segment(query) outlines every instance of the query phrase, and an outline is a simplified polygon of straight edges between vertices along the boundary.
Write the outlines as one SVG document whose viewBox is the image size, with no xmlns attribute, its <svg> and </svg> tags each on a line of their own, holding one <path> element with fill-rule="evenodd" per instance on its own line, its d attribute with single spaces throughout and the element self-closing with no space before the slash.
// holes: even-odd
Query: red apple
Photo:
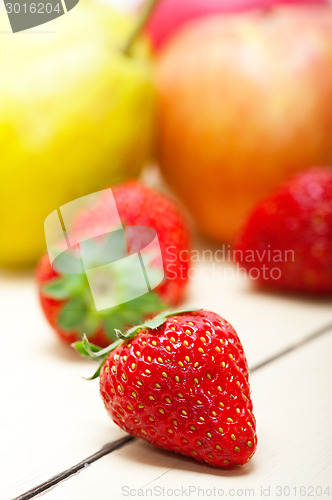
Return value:
<svg viewBox="0 0 332 500">
<path fill-rule="evenodd" d="M 247 215 L 259 199 L 268 194 L 273 188 L 295 172 L 315 164 L 324 165 L 332 162 L 332 7 L 293 8 L 282 7 L 265 14 L 259 11 L 231 16 L 214 16 L 190 23 L 168 45 L 158 60 L 156 79 L 159 98 L 158 139 L 158 156 L 166 179 L 190 210 L 202 232 L 218 241 L 232 241 Z"/>
<path fill-rule="evenodd" d="M 183 25 L 185 23 L 195 18 L 218 13 L 230 13 L 241 12 L 254 9 L 270 9 L 277 5 L 288 4 L 307 5 L 311 4 L 320 5 L 325 5 L 330 2 L 327 0 L 160 0 L 151 17 L 147 26 L 147 30 L 156 49 L 160 49 Z"/>
</svg>

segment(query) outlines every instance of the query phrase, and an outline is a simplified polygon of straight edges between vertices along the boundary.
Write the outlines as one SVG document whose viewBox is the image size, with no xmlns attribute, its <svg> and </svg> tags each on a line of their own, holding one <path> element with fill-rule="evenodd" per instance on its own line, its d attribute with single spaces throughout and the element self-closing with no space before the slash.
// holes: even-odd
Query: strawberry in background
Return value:
<svg viewBox="0 0 332 500">
<path fill-rule="evenodd" d="M 329 3 L 328 0 L 160 0 L 155 9 L 147 25 L 147 31 L 153 43 L 155 49 L 160 50 L 175 33 L 186 23 L 191 20 L 208 15 L 224 13 L 227 14 L 239 12 L 243 12 L 256 9 L 271 9 L 279 5 L 325 5 Z"/>
<path fill-rule="evenodd" d="M 268 197 L 257 206 L 249 217 L 238 239 L 236 247 L 236 255 L 238 263 L 250 273 L 254 279 L 259 275 L 258 283 L 277 289 L 322 294 L 332 294 L 332 168 L 315 167 L 296 175 L 277 189 L 272 195 Z"/>
<path fill-rule="evenodd" d="M 187 224 L 178 205 L 165 195 L 136 181 L 130 181 L 112 189 L 119 215 L 123 226 L 144 226 L 155 230 L 158 237 L 163 263 L 156 264 L 163 267 L 165 275 L 161 284 L 152 291 L 133 300 L 105 310 L 96 310 L 86 273 L 62 274 L 52 268 L 48 254 L 44 255 L 40 261 L 37 270 L 37 280 L 41 305 L 47 320 L 61 339 L 68 343 L 81 339 L 85 333 L 90 341 L 100 346 L 106 346 L 115 339 L 114 329 L 122 329 L 140 323 L 143 319 L 168 307 L 180 303 L 184 295 L 188 279 L 189 263 L 181 259 L 181 252 L 188 249 L 190 245 L 190 237 Z M 75 223 L 75 231 L 79 241 L 83 241 L 82 235 L 99 230 L 99 234 L 106 233 L 103 228 L 109 227 L 111 211 L 106 198 L 102 194 L 97 203 L 79 214 Z M 132 233 L 131 241 L 127 242 L 130 249 L 135 248 L 130 254 L 145 246 L 145 242 L 141 240 L 141 233 Z M 123 282 L 123 276 L 113 276 L 100 277 L 109 283 L 101 283 L 101 287 L 110 284 L 116 290 Z M 98 245 L 107 250 L 107 236 L 96 243 L 98 254 Z"/>
</svg>

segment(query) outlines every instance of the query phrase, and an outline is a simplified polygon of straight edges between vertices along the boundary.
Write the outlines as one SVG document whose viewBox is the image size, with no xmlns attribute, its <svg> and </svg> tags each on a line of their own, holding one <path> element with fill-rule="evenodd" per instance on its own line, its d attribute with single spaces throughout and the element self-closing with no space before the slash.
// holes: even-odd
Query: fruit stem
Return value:
<svg viewBox="0 0 332 500">
<path fill-rule="evenodd" d="M 137 23 L 125 44 L 123 48 L 123 52 L 125 56 L 130 56 L 133 47 L 137 39 L 140 35 L 143 29 L 147 23 L 155 7 L 159 0 L 147 0 L 144 4 Z"/>
</svg>

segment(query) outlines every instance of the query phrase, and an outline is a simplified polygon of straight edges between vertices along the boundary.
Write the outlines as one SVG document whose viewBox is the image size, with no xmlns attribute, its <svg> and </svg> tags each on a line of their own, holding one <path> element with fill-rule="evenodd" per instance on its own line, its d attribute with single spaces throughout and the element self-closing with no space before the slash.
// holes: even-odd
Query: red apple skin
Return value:
<svg viewBox="0 0 332 500">
<path fill-rule="evenodd" d="M 332 161 L 332 7 L 313 7 L 309 8 L 280 8 L 268 14 L 256 13 L 230 16 L 213 16 L 190 24 L 176 36 L 161 55 L 157 64 L 156 77 L 159 105 L 157 139 L 158 158 L 167 181 L 189 209 L 202 233 L 218 241 L 232 241 L 248 214 L 257 202 L 293 173 L 316 164 L 325 165 Z"/>
<path fill-rule="evenodd" d="M 169 39 L 186 23 L 191 20 L 204 16 L 219 13 L 229 14 L 230 13 L 242 12 L 255 9 L 270 9 L 278 5 L 329 5 L 329 0 L 160 0 L 153 13 L 147 25 L 147 31 L 156 50 L 160 50 Z"/>
</svg>

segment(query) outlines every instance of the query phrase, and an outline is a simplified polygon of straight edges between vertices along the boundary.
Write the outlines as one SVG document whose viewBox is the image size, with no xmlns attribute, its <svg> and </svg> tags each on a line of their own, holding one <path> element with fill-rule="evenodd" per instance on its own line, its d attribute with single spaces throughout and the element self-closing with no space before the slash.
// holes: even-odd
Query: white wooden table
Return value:
<svg viewBox="0 0 332 500">
<path fill-rule="evenodd" d="M 227 318 L 236 328 L 245 348 L 252 371 L 251 376 L 252 395 L 258 428 L 259 447 L 251 463 L 235 471 L 222 471 L 177 455 L 158 450 L 142 441 L 122 442 L 117 450 L 112 451 L 114 442 L 127 436 L 109 420 L 98 392 L 98 381 L 88 382 L 81 378 L 92 373 L 95 364 L 78 357 L 75 352 L 59 343 L 41 315 L 32 275 L 13 276 L 0 271 L 1 337 L 2 341 L 0 369 L 1 391 L 0 429 L 1 435 L 0 474 L 0 499 L 22 498 L 27 499 L 40 492 L 49 500 L 78 499 L 118 500 L 138 497 L 141 488 L 147 498 L 158 498 L 159 493 L 171 498 L 181 493 L 182 497 L 201 498 L 210 494 L 258 498 L 262 496 L 261 488 L 273 498 L 323 497 L 328 500 L 327 487 L 332 497 L 332 403 L 331 398 L 332 376 L 331 358 L 332 346 L 332 300 L 317 300 L 255 292 L 244 278 L 231 277 L 224 264 L 197 264 L 186 303 L 213 310 Z M 97 453 L 92 464 L 88 458 Z"/>
</svg>

